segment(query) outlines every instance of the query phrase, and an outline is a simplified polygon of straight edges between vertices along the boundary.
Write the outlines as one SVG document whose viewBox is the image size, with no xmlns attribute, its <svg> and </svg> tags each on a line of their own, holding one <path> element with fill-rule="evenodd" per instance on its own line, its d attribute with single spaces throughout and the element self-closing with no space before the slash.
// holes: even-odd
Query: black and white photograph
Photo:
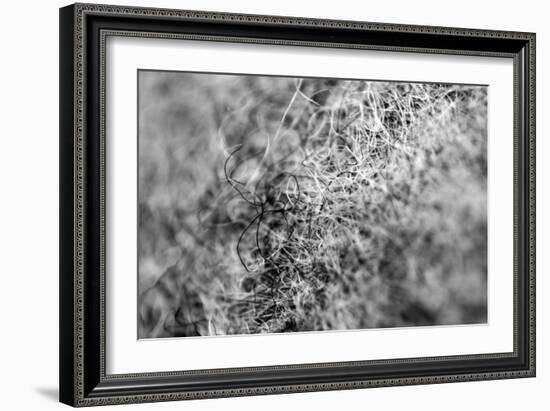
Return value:
<svg viewBox="0 0 550 411">
<path fill-rule="evenodd" d="M 487 323 L 487 85 L 451 84 L 328 78 L 279 77 L 258 75 L 138 70 L 138 338 L 187 337 L 473 324 Z"/>
<path fill-rule="evenodd" d="M 536 37 L 549 31 L 530 3 L 494 14 L 495 4 L 470 4 L 452 9 L 398 0 L 398 4 L 348 2 L 308 4 L 283 0 L 276 3 L 201 1 L 200 9 L 168 0 L 155 6 L 134 0 L 135 4 L 59 4 L 58 18 L 44 18 L 44 33 L 58 30 L 58 43 L 44 35 L 29 38 L 39 54 L 59 56 L 48 75 L 40 65 L 37 94 L 22 92 L 16 76 L 4 76 L 16 94 L 6 97 L 11 106 L 27 108 L 6 131 L 6 142 L 22 143 L 21 155 L 7 149 L 7 181 L 20 188 L 18 195 L 6 195 L 6 204 L 25 211 L 22 219 L 5 212 L 15 231 L 7 235 L 9 244 L 21 246 L 5 276 L 23 281 L 19 287 L 8 287 L 8 326 L 18 346 L 26 339 L 33 364 L 59 360 L 56 368 L 39 367 L 31 372 L 10 347 L 13 402 L 35 404 L 25 381 L 37 380 L 35 400 L 47 396 L 73 407 L 123 405 L 164 409 L 180 399 L 208 408 L 251 409 L 331 409 L 362 403 L 373 409 L 400 409 L 418 403 L 425 409 L 463 409 L 466 399 L 482 408 L 516 410 L 542 398 L 547 381 L 537 373 L 537 341 L 546 335 L 536 322 L 537 305 L 549 303 L 536 297 L 537 205 L 549 192 L 536 192 L 536 173 L 550 168 L 550 162 L 536 162 L 536 108 L 538 103 L 537 60 L 546 56 Z M 35 79 L 37 53 L 18 54 L 15 62 L 30 56 L 35 63 L 5 65 Z M 58 296 L 57 321 L 27 322 L 27 318 L 56 319 L 46 307 Z M 36 214 L 56 227 L 21 226 Z M 45 276 L 48 258 L 58 266 L 58 283 Z M 14 180 L 16 165 L 28 172 L 28 185 Z M 58 142 L 47 142 L 47 121 L 59 131 Z M 17 138 L 22 132 L 41 146 L 30 151 L 29 138 Z M 48 166 L 59 173 L 46 178 Z"/>
</svg>

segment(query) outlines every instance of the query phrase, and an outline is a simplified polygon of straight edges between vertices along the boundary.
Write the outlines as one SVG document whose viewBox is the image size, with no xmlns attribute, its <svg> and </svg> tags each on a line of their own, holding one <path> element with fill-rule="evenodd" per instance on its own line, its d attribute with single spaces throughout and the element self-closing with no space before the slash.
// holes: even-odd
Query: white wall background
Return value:
<svg viewBox="0 0 550 411">
<path fill-rule="evenodd" d="M 63 1 L 28 1 L 3 3 L 0 30 L 2 63 L 0 67 L 0 382 L 0 408 L 7 410 L 25 409 L 38 410 L 61 409 L 66 407 L 57 403 L 58 354 L 58 7 L 68 4 Z M 515 410 L 528 406 L 531 410 L 547 409 L 550 384 L 550 358 L 548 354 L 550 326 L 550 300 L 544 298 L 549 286 L 547 274 L 550 269 L 550 216 L 544 211 L 550 209 L 550 188 L 545 177 L 550 175 L 550 162 L 544 160 L 545 154 L 550 154 L 550 142 L 545 138 L 550 132 L 544 114 L 550 111 L 549 83 L 550 33 L 544 1 L 496 1 L 462 0 L 457 2 L 425 1 L 360 2 L 351 0 L 332 2 L 281 0 L 262 2 L 250 0 L 145 0 L 111 1 L 119 4 L 327 18 L 528 31 L 537 32 L 537 49 L 538 181 L 537 278 L 538 342 L 538 375 L 536 379 L 479 382 L 286 395 L 125 406 L 117 409 L 257 410 L 299 409 L 303 407 L 327 410 L 344 408 L 445 410 L 484 409 Z"/>
</svg>

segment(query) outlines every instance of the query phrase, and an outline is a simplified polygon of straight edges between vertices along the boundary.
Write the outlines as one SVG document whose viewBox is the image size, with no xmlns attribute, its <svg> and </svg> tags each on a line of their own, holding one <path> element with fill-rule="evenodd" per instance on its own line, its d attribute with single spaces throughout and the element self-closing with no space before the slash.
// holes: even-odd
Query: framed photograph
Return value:
<svg viewBox="0 0 550 411">
<path fill-rule="evenodd" d="M 97 5 L 77 4 L 60 9 L 60 205 L 61 209 L 60 306 L 60 400 L 66 404 L 81 406 L 528 377 L 535 377 L 535 34 L 531 33 Z"/>
</svg>

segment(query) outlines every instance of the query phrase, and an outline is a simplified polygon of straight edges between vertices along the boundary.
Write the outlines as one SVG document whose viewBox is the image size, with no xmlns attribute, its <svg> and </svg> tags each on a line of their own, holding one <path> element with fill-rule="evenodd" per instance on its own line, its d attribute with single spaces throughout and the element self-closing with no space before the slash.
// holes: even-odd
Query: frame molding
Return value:
<svg viewBox="0 0 550 411">
<path fill-rule="evenodd" d="M 535 34 L 529 33 L 313 19 L 85 4 L 76 4 L 60 8 L 60 401 L 75 406 L 84 406 L 312 391 L 527 377 L 535 377 Z M 105 254 L 105 127 L 105 44 L 107 36 L 122 36 L 191 39 L 196 40 L 366 49 L 375 50 L 488 56 L 514 58 L 514 352 L 444 357 L 365 361 L 153 373 L 109 375 L 105 374 Z"/>
</svg>

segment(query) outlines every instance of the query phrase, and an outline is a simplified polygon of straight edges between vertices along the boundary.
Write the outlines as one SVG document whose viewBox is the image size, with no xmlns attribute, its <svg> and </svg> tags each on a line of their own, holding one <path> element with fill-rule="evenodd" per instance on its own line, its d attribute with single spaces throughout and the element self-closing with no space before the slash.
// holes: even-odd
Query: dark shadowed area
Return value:
<svg viewBox="0 0 550 411">
<path fill-rule="evenodd" d="M 138 325 L 140 338 L 358 329 L 367 328 L 485 323 L 487 319 L 487 87 L 455 85 L 139 71 L 139 270 Z"/>
</svg>

